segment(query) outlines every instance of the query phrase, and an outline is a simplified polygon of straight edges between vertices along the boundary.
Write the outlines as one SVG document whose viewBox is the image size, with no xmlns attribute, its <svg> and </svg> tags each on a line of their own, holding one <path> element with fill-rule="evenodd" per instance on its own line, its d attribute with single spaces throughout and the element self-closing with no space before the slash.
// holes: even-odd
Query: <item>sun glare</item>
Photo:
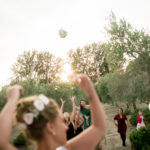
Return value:
<svg viewBox="0 0 150 150">
<path fill-rule="evenodd" d="M 72 72 L 70 64 L 65 64 L 63 67 L 63 71 L 62 72 L 59 76 L 62 81 L 67 82 L 69 81 L 69 76 L 74 72 Z"/>
</svg>

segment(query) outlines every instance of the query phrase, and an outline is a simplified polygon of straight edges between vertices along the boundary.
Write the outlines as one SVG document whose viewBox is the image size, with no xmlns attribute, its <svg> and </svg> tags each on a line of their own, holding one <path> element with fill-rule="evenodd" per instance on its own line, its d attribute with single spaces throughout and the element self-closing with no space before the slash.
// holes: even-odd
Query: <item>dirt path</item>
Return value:
<svg viewBox="0 0 150 150">
<path fill-rule="evenodd" d="M 127 146 L 125 147 L 126 148 L 122 147 L 122 144 L 120 136 L 117 131 L 117 129 L 113 122 L 113 118 L 116 114 L 118 112 L 118 108 L 117 108 L 114 106 L 112 106 L 108 104 L 104 104 L 103 106 L 106 114 L 107 126 L 106 139 L 107 143 L 105 147 L 105 150 L 131 150 L 131 147 L 129 139 L 129 135 L 131 131 L 132 129 L 133 131 L 133 127 L 131 126 L 128 127 L 127 134 L 127 138 L 126 142 Z"/>
</svg>

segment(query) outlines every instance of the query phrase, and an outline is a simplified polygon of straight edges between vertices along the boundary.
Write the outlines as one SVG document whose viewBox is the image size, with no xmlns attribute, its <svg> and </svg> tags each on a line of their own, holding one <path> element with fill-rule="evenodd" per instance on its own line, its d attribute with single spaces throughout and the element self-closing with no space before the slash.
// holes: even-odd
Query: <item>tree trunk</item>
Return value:
<svg viewBox="0 0 150 150">
<path fill-rule="evenodd" d="M 126 105 L 127 109 L 129 109 L 129 104 L 127 102 Z"/>
<path fill-rule="evenodd" d="M 137 109 L 136 104 L 136 99 L 134 99 L 132 103 L 133 105 L 133 109 L 136 110 Z"/>
</svg>

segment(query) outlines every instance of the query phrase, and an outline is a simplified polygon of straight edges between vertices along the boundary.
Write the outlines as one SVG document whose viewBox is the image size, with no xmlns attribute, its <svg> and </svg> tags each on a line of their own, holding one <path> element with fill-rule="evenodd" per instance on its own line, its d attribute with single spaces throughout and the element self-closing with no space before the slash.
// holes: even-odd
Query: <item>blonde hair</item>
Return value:
<svg viewBox="0 0 150 150">
<path fill-rule="evenodd" d="M 49 121 L 54 123 L 58 115 L 58 104 L 52 99 L 50 99 L 49 98 L 50 102 L 49 104 L 45 106 L 44 110 L 39 112 L 39 114 L 36 119 L 35 117 L 33 123 L 31 125 L 27 125 L 27 128 L 25 130 L 25 135 L 31 139 L 37 141 L 38 141 L 43 138 L 43 132 L 47 122 Z M 39 111 L 34 107 L 33 103 L 36 99 L 37 101 L 38 96 L 32 96 L 30 97 L 26 97 L 19 100 L 17 104 L 16 113 L 15 115 L 17 123 L 25 123 L 24 118 L 23 120 L 23 115 L 26 113 L 33 113 Z"/>
</svg>

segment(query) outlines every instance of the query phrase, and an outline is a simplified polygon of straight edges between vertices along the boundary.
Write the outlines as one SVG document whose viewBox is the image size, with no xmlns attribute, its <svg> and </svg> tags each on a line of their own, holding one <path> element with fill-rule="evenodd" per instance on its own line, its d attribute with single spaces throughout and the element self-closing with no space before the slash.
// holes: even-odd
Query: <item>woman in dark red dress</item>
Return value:
<svg viewBox="0 0 150 150">
<path fill-rule="evenodd" d="M 120 137 L 121 137 L 123 143 L 121 144 L 124 146 L 126 146 L 125 140 L 126 142 L 126 137 L 127 123 L 128 121 L 126 115 L 123 114 L 123 109 L 121 108 L 120 107 L 119 112 L 114 118 L 114 122 L 115 124 L 118 128 L 118 133 L 120 133 Z"/>
</svg>

